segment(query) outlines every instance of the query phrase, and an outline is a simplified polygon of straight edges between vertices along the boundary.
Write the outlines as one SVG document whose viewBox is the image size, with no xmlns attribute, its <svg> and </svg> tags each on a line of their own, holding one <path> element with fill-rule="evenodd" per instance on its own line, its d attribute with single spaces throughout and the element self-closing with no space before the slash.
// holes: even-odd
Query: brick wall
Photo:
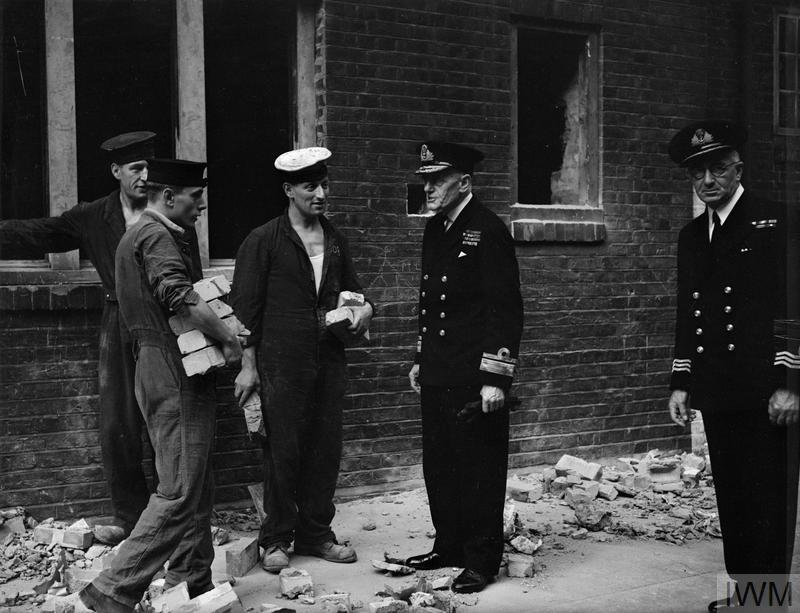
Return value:
<svg viewBox="0 0 800 613">
<path fill-rule="evenodd" d="M 414 144 L 431 137 L 452 139 L 480 146 L 488 156 L 475 175 L 476 195 L 507 220 L 511 203 L 511 38 L 515 19 L 596 27 L 602 38 L 601 202 L 607 239 L 600 243 L 519 243 L 517 247 L 526 312 L 520 371 L 514 391 L 524 403 L 512 416 L 511 466 L 517 468 L 553 461 L 563 452 L 600 457 L 689 444 L 667 418 L 665 409 L 674 320 L 675 246 L 678 231 L 692 216 L 692 201 L 686 176 L 666 157 L 666 142 L 687 121 L 713 114 L 739 118 L 744 112 L 740 50 L 741 15 L 732 0 L 717 2 L 711 8 L 691 0 L 522 1 L 508 0 L 325 0 L 318 21 L 319 136 L 335 153 L 331 166 L 333 219 L 348 235 L 363 282 L 380 307 L 370 346 L 349 350 L 350 384 L 345 416 L 345 439 L 340 486 L 353 488 L 390 487 L 421 476 L 421 436 L 417 395 L 409 390 L 407 377 L 416 339 L 415 317 L 421 236 L 424 220 L 406 215 L 407 183 L 416 182 Z M 76 510 L 107 510 L 95 430 L 96 307 L 49 310 L 0 293 L 0 307 L 23 309 L 3 312 L 0 327 L 5 346 L 0 373 L 0 504 L 22 504 L 46 513 L 70 514 Z M 248 441 L 240 417 L 230 402 L 231 372 L 220 376 L 220 412 L 216 457 L 219 500 L 245 498 L 244 485 L 260 479 L 259 454 Z M 771 10 L 757 10 L 753 49 L 759 60 L 751 115 L 771 123 L 771 89 L 761 81 L 771 79 Z M 759 136 L 755 163 L 763 185 L 789 193 L 798 180 L 774 183 L 779 170 L 767 160 L 774 148 L 791 150 L 786 143 Z"/>
</svg>

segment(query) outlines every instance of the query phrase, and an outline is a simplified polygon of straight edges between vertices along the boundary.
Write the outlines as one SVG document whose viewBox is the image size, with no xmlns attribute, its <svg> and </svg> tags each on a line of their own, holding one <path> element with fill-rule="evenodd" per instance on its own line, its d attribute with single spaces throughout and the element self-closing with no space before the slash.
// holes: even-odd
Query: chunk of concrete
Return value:
<svg viewBox="0 0 800 613">
<path fill-rule="evenodd" d="M 371 563 L 374 568 L 384 571 L 396 576 L 409 575 L 415 572 L 413 568 L 405 565 L 387 562 L 379 560 L 372 560 Z"/>
<path fill-rule="evenodd" d="M 573 471 L 581 477 L 591 480 L 599 480 L 602 475 L 602 465 L 592 462 L 591 463 L 571 455 L 563 454 L 555 466 L 555 470 L 559 476 L 566 476 L 569 471 Z"/>
<path fill-rule="evenodd" d="M 408 603 L 404 600 L 398 600 L 394 598 L 383 598 L 385 599 L 369 603 L 369 613 L 408 613 Z"/>
<path fill-rule="evenodd" d="M 426 592 L 415 592 L 410 595 L 409 600 L 412 607 L 433 607 L 435 603 L 434 595 Z"/>
<path fill-rule="evenodd" d="M 506 570 L 509 577 L 532 577 L 534 574 L 534 562 L 532 556 L 524 554 L 514 553 L 504 554 L 507 562 Z"/>
<path fill-rule="evenodd" d="M 178 606 L 175 610 L 169 613 L 244 613 L 244 609 L 239 599 L 230 583 L 226 582 L 205 593 L 198 596 L 186 603 Z"/>
<path fill-rule="evenodd" d="M 660 493 L 673 492 L 678 492 L 683 491 L 684 487 L 684 483 L 681 481 L 674 481 L 672 482 L 659 482 L 653 484 L 653 490 Z"/>
<path fill-rule="evenodd" d="M 513 477 L 506 481 L 506 492 L 509 497 L 516 501 L 523 502 L 533 502 L 541 498 L 542 490 L 541 486 L 537 483 L 533 483 Z"/>
<path fill-rule="evenodd" d="M 431 581 L 431 590 L 448 590 L 452 586 L 453 580 L 453 576 L 442 576 L 444 577 L 439 577 Z"/>
<path fill-rule="evenodd" d="M 551 482 L 550 487 L 550 493 L 554 496 L 558 497 L 562 497 L 568 488 L 570 487 L 565 477 L 557 477 Z"/>
<path fill-rule="evenodd" d="M 336 592 L 331 594 L 327 594 L 319 597 L 318 600 L 322 606 L 324 613 L 352 613 L 353 609 L 351 598 L 349 593 Z"/>
<path fill-rule="evenodd" d="M 597 495 L 601 498 L 612 501 L 620 494 L 617 489 L 612 483 L 600 483 L 599 486 Z"/>
<path fill-rule="evenodd" d="M 510 545 L 518 552 L 524 554 L 531 555 L 540 548 L 542 544 L 542 540 L 540 539 L 535 543 L 530 539 L 523 535 L 519 535 L 510 541 Z"/>
<path fill-rule="evenodd" d="M 94 580 L 100 573 L 100 570 L 91 568 L 87 569 L 83 569 L 75 567 L 68 567 L 64 573 L 64 581 L 70 593 L 74 593 L 79 591 Z"/>
<path fill-rule="evenodd" d="M 551 489 L 551 484 L 558 476 L 554 468 L 550 467 L 546 467 L 542 472 L 543 493 L 550 493 Z"/>
<path fill-rule="evenodd" d="M 182 605 L 186 604 L 191 600 L 188 589 L 188 583 L 182 582 L 164 591 L 158 596 L 151 600 L 151 606 L 155 613 L 174 613 Z"/>
<path fill-rule="evenodd" d="M 306 594 L 313 595 L 313 582 L 308 572 L 302 569 L 298 569 L 293 567 L 289 567 L 281 570 L 279 575 L 281 594 L 290 599 L 296 598 L 302 594 Z"/>
</svg>

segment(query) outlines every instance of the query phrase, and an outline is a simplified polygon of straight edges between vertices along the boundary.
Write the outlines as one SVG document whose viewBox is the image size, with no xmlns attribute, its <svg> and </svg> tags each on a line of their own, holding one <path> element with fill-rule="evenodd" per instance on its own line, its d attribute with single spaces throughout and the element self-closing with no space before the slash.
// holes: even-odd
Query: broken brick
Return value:
<svg viewBox="0 0 800 613">
<path fill-rule="evenodd" d="M 617 497 L 619 493 L 616 487 L 609 483 L 600 483 L 598 490 L 598 497 L 611 501 L 613 501 Z"/>
<path fill-rule="evenodd" d="M 188 584 L 184 581 L 164 591 L 154 599 L 151 600 L 151 606 L 156 613 L 173 613 L 180 606 L 190 601 L 190 597 L 188 589 Z"/>
<path fill-rule="evenodd" d="M 313 582 L 308 572 L 304 570 L 290 567 L 281 570 L 279 576 L 281 591 L 283 595 L 290 599 L 296 598 L 302 594 L 313 594 Z"/>
<path fill-rule="evenodd" d="M 175 609 L 170 611 L 170 613 L 244 613 L 244 609 L 238 597 L 234 591 L 230 583 L 226 582 L 209 591 L 195 597 L 187 603 L 180 605 Z"/>
<path fill-rule="evenodd" d="M 506 570 L 509 577 L 532 577 L 534 574 L 534 562 L 532 556 L 524 554 L 513 553 L 509 553 L 504 556 L 507 562 Z"/>
<path fill-rule="evenodd" d="M 232 577 L 243 577 L 257 564 L 259 557 L 259 550 L 258 539 L 255 537 L 241 538 L 229 542 L 221 546 L 215 547 L 215 550 L 220 553 L 224 552 L 226 563 L 226 574 Z"/>
<path fill-rule="evenodd" d="M 335 592 L 337 593 L 327 594 L 322 596 L 318 599 L 322 606 L 325 613 L 352 613 L 353 609 L 349 593 Z"/>
<path fill-rule="evenodd" d="M 405 601 L 389 598 L 380 601 L 368 603 L 369 613 L 407 613 L 409 610 L 409 605 Z"/>
<path fill-rule="evenodd" d="M 559 476 L 566 476 L 569 471 L 574 471 L 577 475 L 590 480 L 599 480 L 602 475 L 602 467 L 600 464 L 587 462 L 574 456 L 563 454 L 555 466 L 555 470 Z"/>
</svg>

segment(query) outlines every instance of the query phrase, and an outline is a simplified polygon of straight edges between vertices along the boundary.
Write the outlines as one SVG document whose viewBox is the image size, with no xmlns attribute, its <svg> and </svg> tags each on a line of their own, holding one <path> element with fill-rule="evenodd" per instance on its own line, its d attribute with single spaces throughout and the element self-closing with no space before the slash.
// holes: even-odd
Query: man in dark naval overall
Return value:
<svg viewBox="0 0 800 613">
<path fill-rule="evenodd" d="M 191 599 L 214 588 L 211 569 L 214 553 L 211 531 L 211 518 L 214 490 L 211 460 L 216 422 L 215 373 L 186 376 L 177 339 L 167 321 L 176 314 L 218 343 L 228 366 L 241 360 L 242 351 L 239 339 L 194 290 L 193 283 L 202 278 L 202 270 L 193 260 L 188 234 L 205 208 L 205 163 L 181 160 L 149 159 L 147 171 L 147 208 L 120 241 L 116 256 L 116 286 L 121 314 L 133 340 L 136 357 L 135 391 L 155 453 L 155 465 L 160 484 L 109 567 L 79 592 L 82 603 L 98 613 L 132 613 L 154 577 L 168 561 L 165 589 L 185 582 Z"/>
<path fill-rule="evenodd" d="M 408 375 L 413 389 L 421 394 L 423 441 L 423 470 L 436 539 L 432 552 L 409 557 L 406 564 L 421 571 L 450 565 L 465 568 L 453 583 L 453 591 L 465 593 L 481 591 L 499 571 L 503 549 L 502 531 L 506 481 L 509 426 L 508 406 L 504 406 L 516 367 L 523 322 L 523 309 L 514 243 L 504 223 L 472 194 L 472 167 L 484 157 L 478 150 L 448 142 L 429 142 L 420 146 L 420 168 L 415 172 L 423 177 L 428 210 L 434 214 L 427 222 L 423 237 L 419 307 L 419 334 L 414 366 Z"/>
<path fill-rule="evenodd" d="M 95 526 L 95 536 L 102 542 L 114 545 L 127 536 L 147 503 L 150 494 L 142 467 L 142 418 L 134 393 L 134 364 L 131 340 L 121 324 L 115 290 L 114 258 L 118 244 L 126 229 L 138 220 L 147 202 L 142 174 L 146 168 L 146 159 L 154 156 L 154 132 L 142 131 L 121 134 L 102 143 L 101 148 L 106 154 L 112 176 L 118 181 L 119 187 L 106 196 L 91 202 L 82 202 L 56 217 L 26 220 L 9 220 L 0 222 L 0 248 L 21 248 L 42 254 L 82 249 L 96 270 L 106 294 L 100 329 L 99 374 L 99 435 L 104 469 L 115 519 L 111 525 Z M 199 264 L 197 241 L 192 238 L 193 256 Z"/>
<path fill-rule="evenodd" d="M 784 576 L 789 572 L 794 535 L 798 473 L 798 342 L 785 334 L 775 335 L 775 324 L 785 321 L 789 299 L 786 290 L 787 226 L 785 214 L 777 207 L 760 201 L 741 185 L 743 163 L 739 152 L 747 136 L 743 127 L 719 119 L 693 123 L 678 132 L 668 145 L 671 160 L 686 168 L 695 194 L 706 206 L 705 212 L 681 229 L 678 246 L 678 288 L 675 351 L 670 385 L 669 414 L 681 426 L 689 422 L 691 407 L 702 411 L 714 477 L 727 572 L 733 580 L 742 582 L 761 575 Z M 716 600 L 709 605 L 709 610 L 739 604 Z"/>
<path fill-rule="evenodd" d="M 238 249 L 231 298 L 236 314 L 250 332 L 234 392 L 242 405 L 252 393 L 260 391 L 267 436 L 263 446 L 265 470 L 264 497 L 265 518 L 261 527 L 259 541 L 264 551 L 260 562 L 266 571 L 276 573 L 289 565 L 289 546 L 294 542 L 294 554 L 316 556 L 330 562 L 353 563 L 358 557 L 353 547 L 338 543 L 330 524 L 335 514 L 334 496 L 342 449 L 342 411 L 347 379 L 344 343 L 325 327 L 325 313 L 337 308 L 340 291 L 362 292 L 345 236 L 324 217 L 330 187 L 326 161 L 332 153 L 324 147 L 310 147 L 286 152 L 275 160 L 288 206 L 284 214 L 253 230 Z M 349 329 L 355 338 L 367 330 L 374 310 L 368 301 L 362 306 L 351 307 L 355 317 Z"/>
</svg>

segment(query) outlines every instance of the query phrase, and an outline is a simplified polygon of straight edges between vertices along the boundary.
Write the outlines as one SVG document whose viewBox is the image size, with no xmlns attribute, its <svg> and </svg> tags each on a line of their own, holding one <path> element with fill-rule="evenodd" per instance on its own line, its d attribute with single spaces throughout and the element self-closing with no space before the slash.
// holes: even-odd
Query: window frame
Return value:
<svg viewBox="0 0 800 613">
<path fill-rule="evenodd" d="M 73 0 L 46 0 L 45 5 L 46 106 L 47 118 L 46 134 L 47 152 L 45 159 L 49 216 L 57 216 L 78 203 L 77 184 L 77 154 L 75 92 L 75 57 L 72 42 L 74 35 Z M 207 160 L 206 130 L 203 5 L 193 0 L 171 0 L 175 2 L 176 34 L 176 130 L 174 136 L 175 154 L 179 159 Z M 296 0 L 296 52 L 294 71 L 294 132 L 295 146 L 310 146 L 316 144 L 317 118 L 315 75 L 317 0 Z M 80 260 L 78 249 L 64 253 L 48 254 L 47 258 L 31 260 L 0 260 L 0 285 L 99 284 L 99 278 L 89 260 Z M 209 223 L 213 223 L 214 207 L 211 201 L 196 225 L 204 273 L 232 274 L 234 259 L 209 259 Z"/>
<path fill-rule="evenodd" d="M 773 18 L 773 127 L 774 133 L 780 135 L 795 136 L 800 135 L 800 9 L 792 7 L 787 7 L 780 9 L 774 9 Z M 779 86 L 780 78 L 780 65 L 779 58 L 782 53 L 779 42 L 781 18 L 789 18 L 795 21 L 797 30 L 795 43 L 797 48 L 794 54 L 797 63 L 796 65 L 795 102 L 796 106 L 795 113 L 798 118 L 798 127 L 793 128 L 780 125 L 780 95 L 782 91 Z"/>
<path fill-rule="evenodd" d="M 510 213 L 512 236 L 517 240 L 525 242 L 565 242 L 596 243 L 604 241 L 606 236 L 602 203 L 602 156 L 601 139 L 602 109 L 600 93 L 600 85 L 602 81 L 602 36 L 599 28 L 591 24 L 554 22 L 550 20 L 521 15 L 513 19 L 511 25 L 511 95 L 512 117 L 510 146 L 511 150 L 511 191 L 513 200 Z M 570 204 L 526 203 L 519 201 L 519 153 L 519 84 L 518 80 L 519 64 L 518 46 L 520 30 L 536 30 L 585 36 L 587 43 L 584 64 L 587 102 L 586 127 L 587 141 L 586 156 L 582 166 L 587 171 L 579 173 L 587 176 L 585 203 Z"/>
</svg>

